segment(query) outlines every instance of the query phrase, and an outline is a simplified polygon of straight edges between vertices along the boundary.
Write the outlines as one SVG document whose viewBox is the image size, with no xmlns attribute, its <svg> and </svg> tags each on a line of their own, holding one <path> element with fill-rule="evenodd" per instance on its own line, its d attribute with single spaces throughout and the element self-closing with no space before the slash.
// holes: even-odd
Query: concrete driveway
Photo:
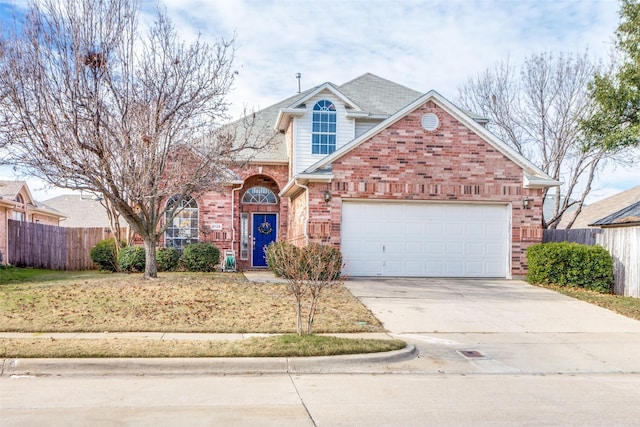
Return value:
<svg viewBox="0 0 640 427">
<path fill-rule="evenodd" d="M 473 279 L 435 279 L 413 278 L 378 279 L 353 278 L 347 282 L 348 288 L 380 319 L 391 334 L 413 343 L 419 348 L 421 358 L 397 368 L 445 373 L 455 372 L 464 373 L 607 373 L 640 372 L 640 322 L 592 305 L 517 280 Z"/>
</svg>

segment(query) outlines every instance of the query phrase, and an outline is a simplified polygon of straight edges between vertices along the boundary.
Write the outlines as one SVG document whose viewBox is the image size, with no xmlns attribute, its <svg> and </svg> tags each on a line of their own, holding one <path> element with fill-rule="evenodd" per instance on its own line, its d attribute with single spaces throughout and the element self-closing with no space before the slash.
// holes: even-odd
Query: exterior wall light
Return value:
<svg viewBox="0 0 640 427">
<path fill-rule="evenodd" d="M 530 202 L 533 200 L 527 197 L 526 196 L 523 200 L 523 208 L 526 209 L 530 209 Z"/>
<path fill-rule="evenodd" d="M 324 201 L 328 203 L 331 200 L 332 196 L 330 191 L 328 190 L 327 189 L 324 193 Z"/>
</svg>

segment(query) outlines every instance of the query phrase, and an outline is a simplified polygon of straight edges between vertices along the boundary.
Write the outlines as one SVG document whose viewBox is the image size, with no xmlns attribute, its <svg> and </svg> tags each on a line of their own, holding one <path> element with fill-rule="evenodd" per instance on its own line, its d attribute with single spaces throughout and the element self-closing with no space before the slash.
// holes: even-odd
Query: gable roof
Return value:
<svg viewBox="0 0 640 427">
<path fill-rule="evenodd" d="M 350 108 L 348 114 L 363 118 L 369 118 L 377 120 L 386 119 L 405 105 L 419 97 L 421 93 L 370 73 L 366 73 L 341 85 L 326 82 L 296 94 L 270 106 L 255 112 L 255 129 L 274 129 L 284 130 L 289 119 L 288 115 L 302 114 L 300 107 L 304 102 L 324 90 L 330 91 L 345 102 Z M 252 161 L 261 162 L 288 162 L 287 149 L 284 134 L 280 133 L 273 136 L 273 142 L 270 148 L 256 153 L 252 153 Z M 240 120 L 228 125 L 240 127 Z M 244 136 L 240 130 L 240 137 Z"/>
<path fill-rule="evenodd" d="M 589 225 L 592 226 L 610 227 L 617 226 L 633 226 L 640 225 L 640 201 L 639 201 L 616 212 Z"/>
<path fill-rule="evenodd" d="M 27 196 L 27 200 L 24 202 L 35 206 L 36 203 L 27 185 L 26 181 L 0 181 L 0 199 L 7 199 L 12 201 L 16 201 L 18 195 L 23 189 Z"/>
<path fill-rule="evenodd" d="M 616 194 L 587 206 L 583 206 L 580 213 L 572 225 L 572 229 L 587 228 L 596 222 L 609 216 L 639 201 L 640 201 L 640 185 L 639 185 L 624 191 Z M 572 216 L 567 214 L 559 223 L 558 228 L 565 228 Z"/>
<path fill-rule="evenodd" d="M 280 109 L 275 126 L 278 131 L 285 131 L 292 116 L 302 116 L 306 111 L 305 102 L 326 90 L 333 94 L 344 102 L 347 109 L 347 116 L 357 117 L 361 119 L 371 119 L 380 120 L 385 119 L 411 101 L 419 97 L 421 93 L 369 73 L 367 73 L 339 86 L 328 82 L 307 91 L 288 106 Z"/>
<path fill-rule="evenodd" d="M 523 169 L 524 173 L 524 188 L 535 188 L 556 186 L 560 184 L 528 160 L 522 156 L 482 126 L 473 118 L 450 102 L 436 91 L 431 90 L 399 110 L 394 114 L 379 124 L 309 167 L 302 174 L 315 174 L 320 170 L 328 168 L 332 162 L 343 156 L 374 136 L 395 123 L 422 105 L 429 101 L 433 102 L 466 126 L 494 148 Z"/>
<path fill-rule="evenodd" d="M 64 215 L 56 209 L 36 201 L 33 197 L 26 182 L 27 181 L 0 181 L 0 202 L 3 206 L 14 207 L 20 205 L 17 201 L 18 194 L 22 193 L 27 196 L 24 201 L 25 205 L 27 205 L 30 212 L 36 212 L 42 215 L 60 219 L 64 218 Z"/>
</svg>

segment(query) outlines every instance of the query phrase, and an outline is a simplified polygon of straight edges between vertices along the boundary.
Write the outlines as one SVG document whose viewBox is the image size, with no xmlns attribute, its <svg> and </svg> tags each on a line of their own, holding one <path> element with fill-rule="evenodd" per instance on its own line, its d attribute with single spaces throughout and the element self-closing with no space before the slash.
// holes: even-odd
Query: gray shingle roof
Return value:
<svg viewBox="0 0 640 427">
<path fill-rule="evenodd" d="M 640 225 L 640 201 L 628 206 L 589 225 L 592 226 L 621 226 Z"/>
<path fill-rule="evenodd" d="M 596 221 L 604 218 L 636 202 L 640 201 L 640 184 L 630 189 L 594 203 L 583 207 L 572 227 L 574 229 L 587 228 Z M 557 228 L 565 228 L 568 221 L 572 218 L 572 214 L 567 214 L 563 218 Z"/>
<path fill-rule="evenodd" d="M 98 200 L 86 196 L 70 194 L 72 195 L 61 195 L 45 201 L 44 204 L 60 212 L 67 218 L 60 222 L 60 226 L 67 227 L 109 227 L 110 223 L 105 209 Z"/>
<path fill-rule="evenodd" d="M 371 114 L 390 115 L 399 110 L 422 95 L 423 94 L 419 92 L 369 73 L 367 73 L 337 87 L 339 91 L 359 105 L 365 111 Z"/>
</svg>

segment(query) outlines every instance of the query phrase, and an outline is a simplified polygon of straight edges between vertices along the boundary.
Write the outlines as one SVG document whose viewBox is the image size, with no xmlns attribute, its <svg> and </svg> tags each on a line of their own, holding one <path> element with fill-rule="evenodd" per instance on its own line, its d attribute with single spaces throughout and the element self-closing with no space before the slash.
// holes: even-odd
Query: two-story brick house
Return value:
<svg viewBox="0 0 640 427">
<path fill-rule="evenodd" d="M 265 267 L 264 246 L 274 240 L 285 240 L 300 244 L 316 241 L 332 244 L 343 250 L 347 274 L 354 276 L 390 276 L 509 277 L 526 272 L 525 248 L 541 240 L 541 190 L 559 184 L 484 128 L 483 119 L 463 111 L 434 91 L 423 94 L 371 74 L 366 74 L 342 85 L 326 83 L 297 94 L 257 113 L 256 117 L 279 130 L 273 148 L 257 154 L 222 191 L 210 192 L 192 202 L 174 223 L 165 237 L 166 244 L 179 245 L 198 238 L 213 241 L 222 249 L 233 249 L 242 269 Z"/>
</svg>

